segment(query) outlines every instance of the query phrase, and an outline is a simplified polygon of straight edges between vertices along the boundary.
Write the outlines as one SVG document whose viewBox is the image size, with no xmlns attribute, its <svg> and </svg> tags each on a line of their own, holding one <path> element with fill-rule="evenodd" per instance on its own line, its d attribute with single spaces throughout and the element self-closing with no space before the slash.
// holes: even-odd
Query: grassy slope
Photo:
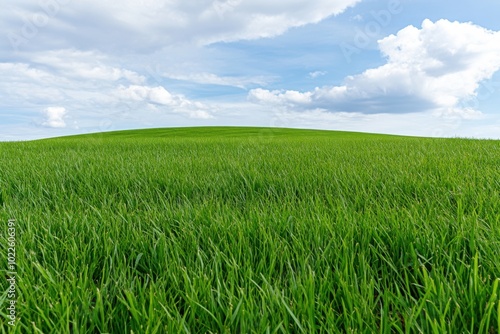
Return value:
<svg viewBox="0 0 500 334">
<path fill-rule="evenodd" d="M 500 142 L 494 141 L 413 138 L 323 131 L 247 128 L 188 128 L 143 130 L 79 136 L 29 142 L 0 144 L 0 221 L 17 218 L 18 310 L 21 320 L 16 327 L 17 333 L 44 332 L 174 333 L 179 332 L 367 332 L 499 332 L 500 310 L 498 283 L 500 276 Z M 7 311 L 4 298 L 0 313 Z"/>
</svg>

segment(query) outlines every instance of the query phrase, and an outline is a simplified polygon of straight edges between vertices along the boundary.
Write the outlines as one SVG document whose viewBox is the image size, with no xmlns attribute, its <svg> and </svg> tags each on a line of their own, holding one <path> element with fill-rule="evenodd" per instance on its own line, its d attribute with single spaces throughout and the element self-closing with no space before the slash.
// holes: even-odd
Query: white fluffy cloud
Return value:
<svg viewBox="0 0 500 334">
<path fill-rule="evenodd" d="M 200 102 L 190 100 L 181 95 L 171 93 L 161 86 L 154 87 L 135 85 L 131 85 L 127 87 L 121 85 L 115 92 L 116 97 L 124 101 L 129 101 L 148 106 L 150 109 L 157 110 L 173 111 L 173 112 L 186 114 L 191 118 L 209 119 L 213 117 L 209 109 L 209 107 Z"/>
<path fill-rule="evenodd" d="M 379 48 L 387 60 L 386 64 L 377 68 L 370 69 L 359 75 L 347 77 L 343 86 L 317 88 L 311 92 L 251 90 L 248 97 L 251 101 L 299 110 L 312 109 L 320 109 L 339 112 L 385 113 L 403 113 L 431 110 L 443 116 L 460 115 L 466 118 L 475 117 L 479 112 L 467 106 L 466 102 L 477 94 L 480 83 L 492 77 L 494 73 L 500 69 L 500 32 L 490 31 L 470 23 L 463 23 L 441 20 L 434 23 L 429 20 L 424 20 L 421 29 L 409 26 L 396 33 L 379 41 Z"/>
<path fill-rule="evenodd" d="M 67 126 L 65 119 L 64 119 L 67 113 L 66 109 L 63 107 L 48 107 L 43 111 L 45 118 L 45 119 L 42 124 L 44 126 L 54 128 L 63 128 Z"/>
</svg>

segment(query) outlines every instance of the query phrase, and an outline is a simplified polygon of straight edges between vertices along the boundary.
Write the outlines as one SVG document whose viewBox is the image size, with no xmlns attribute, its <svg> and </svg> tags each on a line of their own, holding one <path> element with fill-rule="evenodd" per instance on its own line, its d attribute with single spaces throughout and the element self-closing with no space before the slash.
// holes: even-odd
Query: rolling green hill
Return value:
<svg viewBox="0 0 500 334">
<path fill-rule="evenodd" d="M 500 141 L 416 138 L 343 132 L 260 128 L 207 127 L 123 131 L 14 143 L 0 143 L 0 220 L 3 224 L 2 243 L 8 245 L 8 221 L 15 218 L 16 326 L 8 325 L 10 299 L 5 292 L 1 297 L 2 331 L 18 333 L 370 333 L 499 333 L 500 325 Z M 6 246 L 2 253 L 4 275 L 9 278 Z M 3 292 L 10 287 L 9 281 L 1 280 Z"/>
</svg>

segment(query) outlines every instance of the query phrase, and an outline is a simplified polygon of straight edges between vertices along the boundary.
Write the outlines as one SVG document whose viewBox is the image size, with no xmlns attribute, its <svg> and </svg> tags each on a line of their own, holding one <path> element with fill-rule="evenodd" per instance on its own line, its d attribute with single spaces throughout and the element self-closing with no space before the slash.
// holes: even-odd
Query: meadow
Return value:
<svg viewBox="0 0 500 334">
<path fill-rule="evenodd" d="M 7 245 L 7 220 L 16 219 L 17 323 L 11 327 L 7 322 L 8 293 L 0 295 L 0 332 L 9 333 L 500 333 L 500 141 L 489 140 L 418 138 L 342 132 L 285 129 L 204 127 L 124 131 L 14 143 L 0 143 L 0 216 L 2 245 Z M 7 248 L 2 246 L 2 271 L 7 277 Z M 9 282 L 1 280 L 2 292 L 7 291 Z"/>
</svg>

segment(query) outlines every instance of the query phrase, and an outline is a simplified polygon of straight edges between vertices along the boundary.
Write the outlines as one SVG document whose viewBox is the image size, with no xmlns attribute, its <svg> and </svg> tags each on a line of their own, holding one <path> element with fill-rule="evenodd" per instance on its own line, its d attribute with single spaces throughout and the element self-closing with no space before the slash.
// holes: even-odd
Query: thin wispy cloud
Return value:
<svg viewBox="0 0 500 334">
<path fill-rule="evenodd" d="M 251 86 L 266 85 L 273 79 L 262 76 L 250 77 L 228 76 L 221 76 L 211 73 L 204 72 L 184 74 L 180 74 L 170 73 L 167 72 L 162 74 L 162 77 L 183 81 L 207 85 L 213 85 L 230 86 L 245 89 Z"/>
<path fill-rule="evenodd" d="M 328 73 L 325 71 L 314 71 L 309 73 L 309 77 L 314 79 L 325 75 Z"/>
</svg>

